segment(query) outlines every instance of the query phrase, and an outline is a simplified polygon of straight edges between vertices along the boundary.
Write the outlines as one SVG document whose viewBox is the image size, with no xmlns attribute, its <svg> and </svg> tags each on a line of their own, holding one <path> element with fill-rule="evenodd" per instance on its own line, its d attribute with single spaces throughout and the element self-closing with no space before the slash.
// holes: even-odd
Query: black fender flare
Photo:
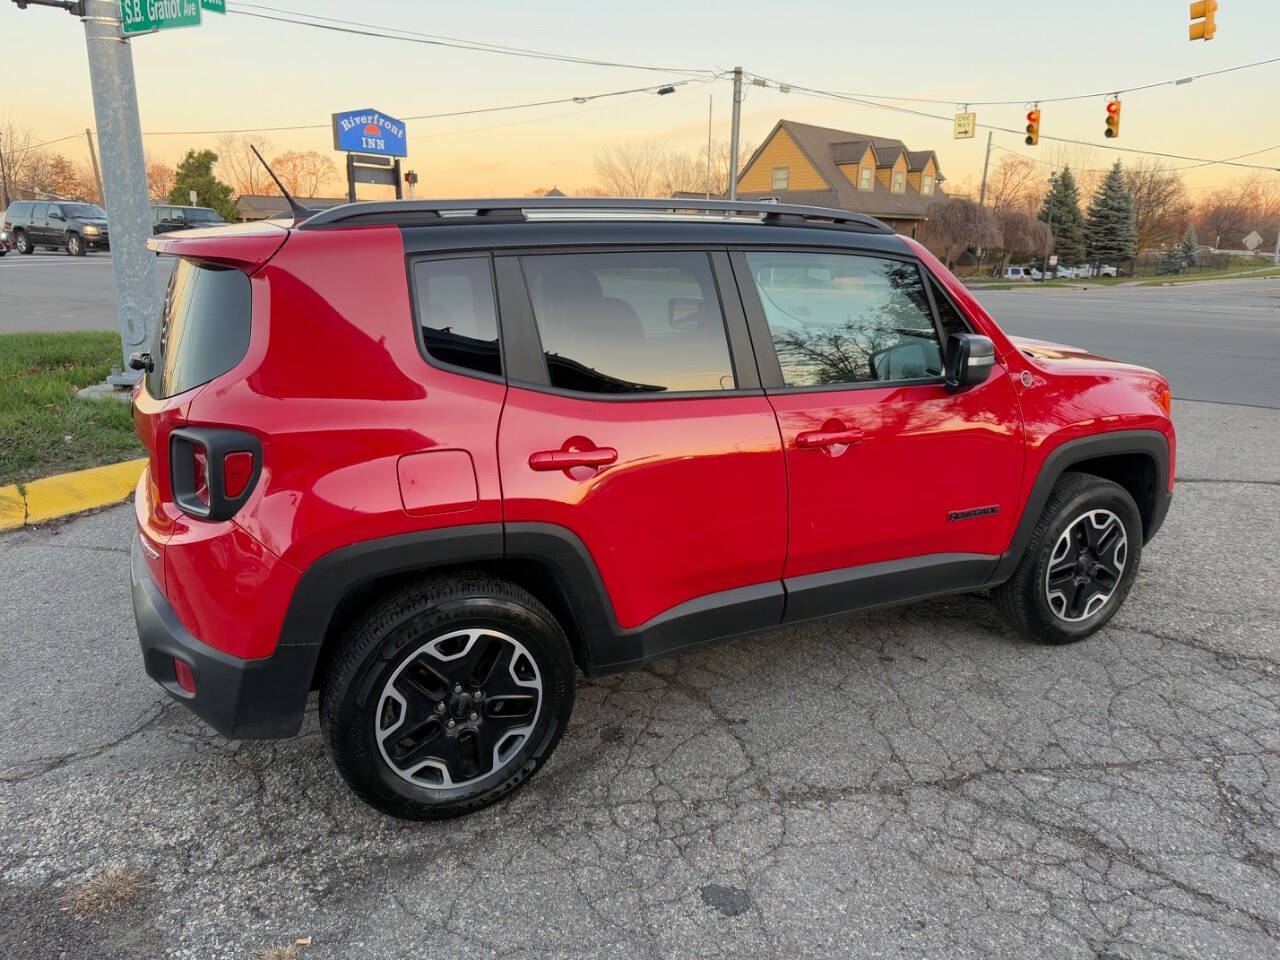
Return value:
<svg viewBox="0 0 1280 960">
<path fill-rule="evenodd" d="M 1033 484 L 1008 550 L 1002 557 L 991 580 L 992 584 L 1002 583 L 1011 577 L 1023 555 L 1053 488 L 1061 476 L 1076 464 L 1102 457 L 1130 454 L 1138 454 L 1150 457 L 1154 463 L 1156 487 L 1150 520 L 1144 533 L 1144 540 L 1148 541 L 1155 535 L 1166 516 L 1171 498 L 1168 487 L 1170 453 L 1168 439 L 1158 430 L 1139 429 L 1116 431 L 1069 440 L 1054 448 L 1045 458 Z"/>
</svg>

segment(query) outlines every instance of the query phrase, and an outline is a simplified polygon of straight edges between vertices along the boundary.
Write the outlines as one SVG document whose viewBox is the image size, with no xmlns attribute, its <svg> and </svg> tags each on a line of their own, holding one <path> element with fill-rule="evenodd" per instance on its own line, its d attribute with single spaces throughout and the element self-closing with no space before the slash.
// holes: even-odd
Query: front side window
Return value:
<svg viewBox="0 0 1280 960">
<path fill-rule="evenodd" d="M 772 190 L 785 190 L 789 188 L 789 167 L 775 167 L 772 171 Z"/>
<path fill-rule="evenodd" d="M 905 192 L 905 174 L 899 171 L 893 173 L 892 182 L 892 191 L 895 193 L 901 193 Z"/>
<path fill-rule="evenodd" d="M 581 392 L 607 394 L 644 394 L 732 390 L 736 386 L 719 298 L 708 256 L 700 252 L 631 252 L 615 253 L 525 256 L 521 262 L 552 387 Z"/>
<path fill-rule="evenodd" d="M 439 362 L 486 374 L 501 376 L 502 370 L 497 327 L 497 319 L 489 258 L 485 256 L 420 261 L 413 267 L 418 322 L 424 348 L 431 358 Z"/>
<path fill-rule="evenodd" d="M 745 255 L 760 298 L 787 387 L 802 387 L 932 379 L 942 376 L 942 351 L 919 267 L 914 262 L 860 255 L 779 252 L 749 252 Z"/>
<path fill-rule="evenodd" d="M 62 216 L 62 210 L 57 204 L 51 204 L 48 209 L 46 215 L 47 219 L 55 219 Z"/>
<path fill-rule="evenodd" d="M 864 191 L 870 191 L 873 187 L 873 171 L 871 167 L 861 167 L 860 174 L 859 188 Z"/>
</svg>

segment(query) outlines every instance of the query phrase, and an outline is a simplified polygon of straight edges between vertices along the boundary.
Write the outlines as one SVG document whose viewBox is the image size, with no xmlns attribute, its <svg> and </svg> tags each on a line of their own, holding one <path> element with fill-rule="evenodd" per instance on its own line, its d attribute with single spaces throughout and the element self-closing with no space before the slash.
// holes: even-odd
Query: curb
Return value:
<svg viewBox="0 0 1280 960">
<path fill-rule="evenodd" d="M 148 462 L 146 457 L 119 463 L 51 476 L 26 483 L 0 487 L 0 530 L 8 530 L 48 521 L 124 501 L 134 492 L 142 470 Z"/>
</svg>

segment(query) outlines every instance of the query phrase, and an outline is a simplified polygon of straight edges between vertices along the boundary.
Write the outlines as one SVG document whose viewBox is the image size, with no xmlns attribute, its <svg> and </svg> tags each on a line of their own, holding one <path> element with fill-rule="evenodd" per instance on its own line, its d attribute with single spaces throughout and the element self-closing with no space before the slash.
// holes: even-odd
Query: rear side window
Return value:
<svg viewBox="0 0 1280 960">
<path fill-rule="evenodd" d="M 736 387 L 722 311 L 708 255 L 701 252 L 631 252 L 616 253 L 526 256 L 521 260 L 552 387 L 580 392 L 608 394 L 636 394 L 732 390 Z"/>
<path fill-rule="evenodd" d="M 942 376 L 942 350 L 919 267 L 911 261 L 860 255 L 778 252 L 750 252 L 745 255 L 759 295 L 787 387 L 911 381 Z"/>
<path fill-rule="evenodd" d="M 430 358 L 438 362 L 489 375 L 502 376 L 502 370 L 490 260 L 487 256 L 418 261 L 413 268 L 414 285 L 418 324 L 423 347 Z"/>
<path fill-rule="evenodd" d="M 155 398 L 166 398 L 199 386 L 231 370 L 247 353 L 251 330 L 251 290 L 249 277 L 238 270 L 179 260 L 169 284 L 153 356 L 154 368 L 147 378 L 147 391 Z"/>
</svg>

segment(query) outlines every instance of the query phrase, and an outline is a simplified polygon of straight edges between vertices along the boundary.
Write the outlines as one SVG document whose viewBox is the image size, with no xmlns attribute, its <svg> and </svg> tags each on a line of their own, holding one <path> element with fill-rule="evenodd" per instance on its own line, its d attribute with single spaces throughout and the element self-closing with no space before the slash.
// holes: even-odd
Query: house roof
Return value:
<svg viewBox="0 0 1280 960">
<path fill-rule="evenodd" d="M 555 186 L 554 186 L 543 196 L 550 197 L 565 197 L 566 195 Z"/>
<path fill-rule="evenodd" d="M 749 200 L 775 196 L 784 202 L 833 207 L 890 219 L 925 219 L 928 206 L 945 195 L 936 186 L 934 195 L 924 196 L 908 183 L 905 194 L 894 194 L 875 177 L 871 191 L 860 191 L 839 168 L 839 164 L 856 162 L 869 144 L 875 151 L 877 167 L 891 166 L 905 152 L 909 171 L 919 172 L 931 156 L 938 167 L 935 151 L 909 151 L 901 140 L 818 126 L 782 119 L 744 166 L 745 173 L 781 129 L 787 133 L 830 188 L 826 190 L 779 190 L 738 192 L 741 199 Z M 935 180 L 940 183 L 943 179 L 939 169 Z M 863 144 L 862 152 L 857 152 L 858 144 Z"/>
</svg>

